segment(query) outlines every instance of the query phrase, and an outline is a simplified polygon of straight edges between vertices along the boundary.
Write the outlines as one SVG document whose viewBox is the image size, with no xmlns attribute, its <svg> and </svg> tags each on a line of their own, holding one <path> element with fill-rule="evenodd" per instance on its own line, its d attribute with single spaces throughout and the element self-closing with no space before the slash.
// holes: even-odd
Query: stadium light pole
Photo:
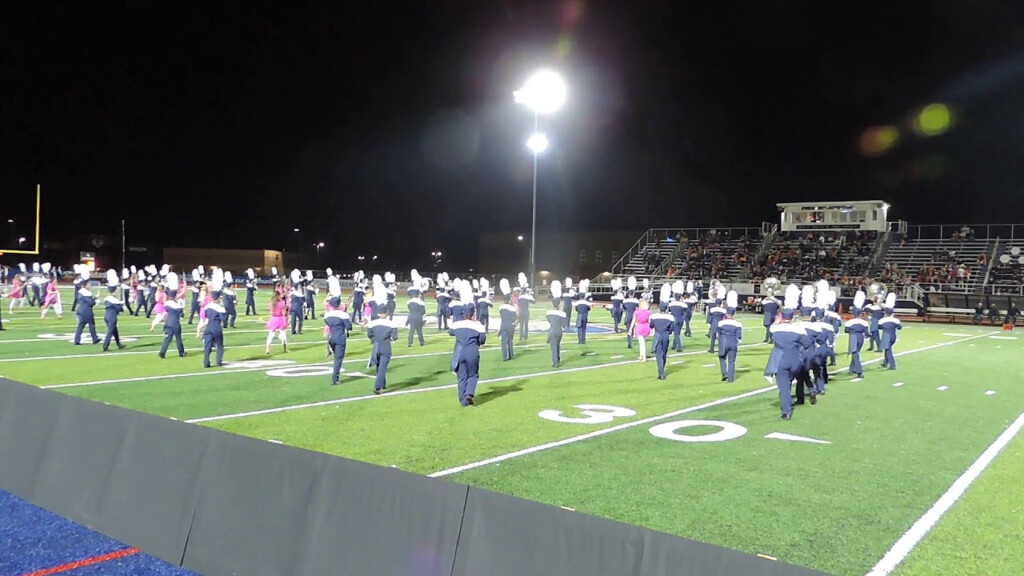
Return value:
<svg viewBox="0 0 1024 576">
<path fill-rule="evenodd" d="M 539 114 L 550 114 L 558 110 L 565 103 L 567 91 L 565 82 L 559 74 L 551 70 L 540 70 L 532 75 L 521 89 L 514 92 L 515 103 L 524 104 L 534 111 L 534 132 L 527 142 L 527 145 L 533 153 L 533 192 L 530 261 L 530 285 L 535 286 L 535 268 L 537 185 L 538 155 L 548 148 L 548 140 L 543 134 L 539 133 Z"/>
</svg>

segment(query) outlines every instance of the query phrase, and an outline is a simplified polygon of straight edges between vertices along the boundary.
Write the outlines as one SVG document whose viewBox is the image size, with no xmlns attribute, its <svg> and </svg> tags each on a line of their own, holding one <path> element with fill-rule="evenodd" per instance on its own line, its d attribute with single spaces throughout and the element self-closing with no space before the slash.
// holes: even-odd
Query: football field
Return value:
<svg viewBox="0 0 1024 576">
<path fill-rule="evenodd" d="M 703 316 L 696 315 L 683 353 L 670 353 L 668 380 L 658 380 L 654 358 L 641 364 L 621 334 L 608 333 L 609 313 L 595 306 L 586 345 L 577 344 L 575 333 L 564 335 L 561 367 L 553 368 L 543 332 L 516 346 L 516 358 L 501 361 L 495 307 L 482 360 L 476 407 L 460 408 L 450 362 L 454 339 L 430 326 L 425 329 L 426 345 L 407 347 L 405 327 L 400 328 L 383 395 L 373 395 L 373 370 L 366 367 L 370 344 L 359 326 L 351 333 L 341 385 L 331 386 L 322 320 L 308 321 L 303 334 L 290 337 L 288 354 L 275 342 L 266 356 L 264 322 L 239 315 L 237 328 L 225 330 L 226 367 L 202 369 L 201 341 L 185 326 L 186 357 L 157 358 L 162 328 L 150 333 L 148 320 L 122 315 L 119 326 L 126 349 L 104 353 L 86 337 L 80 347 L 68 342 L 76 324 L 72 313 L 40 320 L 37 309 L 18 309 L 10 316 L 3 300 L 5 332 L 0 332 L 0 376 L 52 390 L 249 436 L 482 487 L 842 575 L 892 574 L 1016 574 L 1024 564 L 1024 490 L 1018 477 L 1024 466 L 1024 391 L 1020 384 L 1024 336 L 990 327 L 927 325 L 905 321 L 896 346 L 898 371 L 881 369 L 881 355 L 864 350 L 865 379 L 852 379 L 846 372 L 846 336 L 837 340 L 838 363 L 826 395 L 816 404 L 797 407 L 792 421 L 780 420 L 777 389 L 761 376 L 769 353 L 760 316 L 739 316 L 745 327 L 735 383 L 721 382 L 717 355 L 710 355 Z M 531 312 L 538 329 L 550 304 L 537 303 Z M 96 306 L 98 330 L 103 333 L 101 304 Z"/>
</svg>

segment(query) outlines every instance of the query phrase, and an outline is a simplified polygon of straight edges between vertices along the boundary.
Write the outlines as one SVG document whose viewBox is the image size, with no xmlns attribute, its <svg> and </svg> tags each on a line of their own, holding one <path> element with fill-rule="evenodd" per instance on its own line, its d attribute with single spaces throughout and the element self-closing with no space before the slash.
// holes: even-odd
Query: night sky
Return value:
<svg viewBox="0 0 1024 576">
<path fill-rule="evenodd" d="M 894 204 L 891 216 L 919 223 L 1024 221 L 1021 159 L 1024 147 L 1024 12 L 1011 1 L 760 2 L 440 0 L 428 2 L 288 2 L 274 8 L 146 3 L 122 10 L 83 8 L 79 3 L 30 3 L 0 20 L 2 148 L 0 152 L 0 217 L 30 216 L 35 183 L 44 184 L 43 239 L 76 234 L 118 234 L 126 218 L 130 245 L 311 249 L 314 242 L 325 242 L 324 262 L 342 268 L 358 254 L 376 254 L 393 266 L 425 265 L 431 250 L 444 250 L 453 269 L 474 265 L 478 232 L 529 233 L 532 162 L 524 143 L 532 128 L 532 115 L 511 96 L 537 67 L 556 67 L 569 82 L 570 98 L 563 110 L 540 121 L 553 146 L 539 161 L 539 227 L 543 230 L 642 230 L 650 226 L 749 225 L 777 219 L 774 202 L 880 198 Z M 933 101 L 949 104 L 955 121 L 946 133 L 925 139 L 909 129 L 917 111 Z M 858 147 L 864 129 L 889 123 L 901 131 L 896 146 L 871 156 Z"/>
</svg>

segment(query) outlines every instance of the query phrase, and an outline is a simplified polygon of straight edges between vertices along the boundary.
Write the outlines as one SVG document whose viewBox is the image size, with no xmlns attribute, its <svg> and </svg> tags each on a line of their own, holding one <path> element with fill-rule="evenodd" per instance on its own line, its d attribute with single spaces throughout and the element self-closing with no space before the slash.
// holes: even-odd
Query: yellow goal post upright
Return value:
<svg viewBox="0 0 1024 576">
<path fill-rule="evenodd" d="M 23 250 L 20 246 L 10 249 L 0 247 L 0 255 L 7 254 L 39 255 L 40 250 L 40 218 L 41 196 L 41 185 L 37 184 L 35 217 L 34 250 Z"/>
</svg>

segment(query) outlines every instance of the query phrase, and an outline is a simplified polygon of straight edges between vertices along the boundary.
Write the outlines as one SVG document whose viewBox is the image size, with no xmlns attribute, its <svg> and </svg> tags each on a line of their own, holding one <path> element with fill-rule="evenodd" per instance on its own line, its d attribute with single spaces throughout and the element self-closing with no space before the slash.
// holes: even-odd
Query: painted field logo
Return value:
<svg viewBox="0 0 1024 576">
<path fill-rule="evenodd" d="M 253 369 L 268 368 L 284 366 L 295 364 L 295 362 L 290 360 L 247 360 L 245 361 L 223 363 L 225 368 L 234 369 Z"/>
<path fill-rule="evenodd" d="M 708 420 L 683 420 L 657 425 L 649 429 L 650 434 L 656 437 L 669 440 L 689 443 L 720 442 L 737 439 L 746 434 L 747 428 L 737 424 L 729 422 Z M 716 432 L 691 435 L 679 434 L 678 430 L 694 427 L 716 427 L 720 429 Z"/>
</svg>

